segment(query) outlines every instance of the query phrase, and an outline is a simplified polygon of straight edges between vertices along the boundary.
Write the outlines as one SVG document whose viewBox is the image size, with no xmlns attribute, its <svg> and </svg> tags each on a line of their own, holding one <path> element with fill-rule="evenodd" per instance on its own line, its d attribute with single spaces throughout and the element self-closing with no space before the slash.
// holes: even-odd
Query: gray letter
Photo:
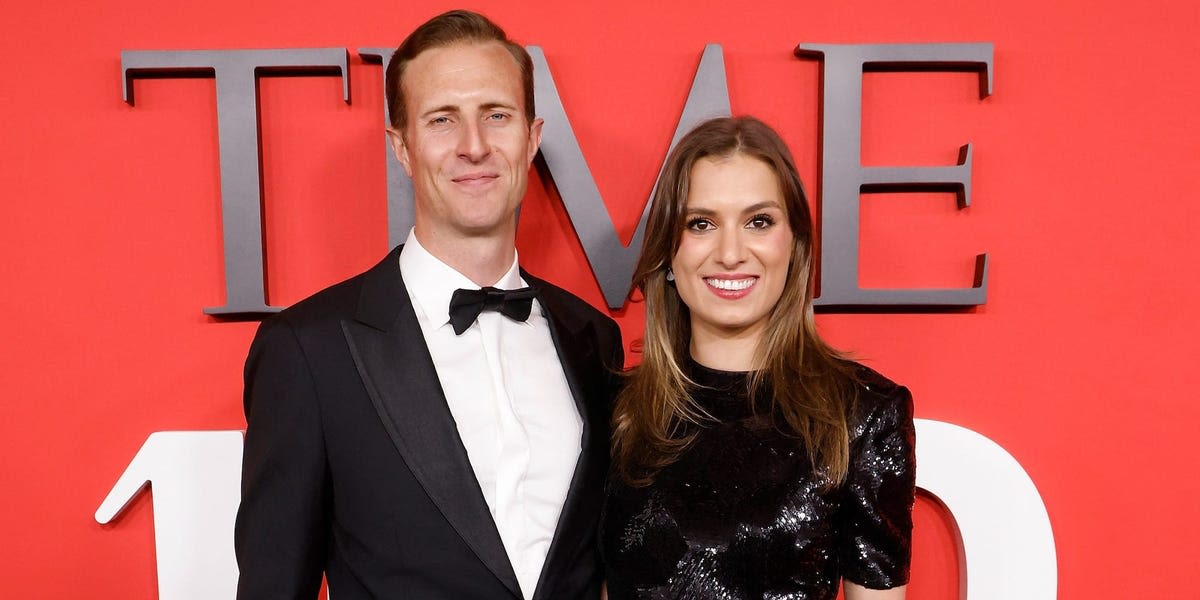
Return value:
<svg viewBox="0 0 1200 600">
<path fill-rule="evenodd" d="M 981 98 L 991 94 L 993 46 L 989 43 L 964 44 L 798 45 L 795 55 L 822 57 L 823 111 L 820 296 L 815 304 L 824 306 L 919 305 L 963 306 L 984 304 L 986 300 L 986 254 L 977 255 L 974 287 L 954 289 L 861 289 L 858 282 L 859 210 L 861 192 L 892 190 L 955 190 L 960 210 L 970 203 L 971 146 L 967 144 L 961 148 L 957 167 L 863 167 L 860 154 L 862 77 L 864 70 L 935 71 L 975 70 L 981 72 Z"/>
<path fill-rule="evenodd" d="M 539 114 L 545 121 L 540 154 L 559 192 L 608 305 L 614 309 L 623 306 L 628 292 L 637 257 L 642 247 L 649 206 L 644 210 L 635 234 L 628 248 L 621 243 L 571 127 L 543 51 L 536 45 L 527 48 L 534 63 L 535 101 Z M 709 44 L 705 49 L 689 95 L 671 144 L 672 149 L 683 134 L 705 119 L 730 114 L 729 102 L 722 51 L 719 45 Z M 413 223 L 413 198 L 412 185 L 386 143 L 389 244 L 393 246 L 403 241 Z M 383 48 L 361 48 L 358 53 L 366 59 L 380 60 L 385 72 L 392 50 Z M 390 122 L 385 105 L 385 125 Z"/>
<path fill-rule="evenodd" d="M 133 105 L 133 78 L 140 76 L 162 76 L 181 77 L 214 75 L 216 82 L 226 296 L 226 305 L 203 309 L 206 314 L 245 317 L 277 312 L 280 308 L 266 305 L 264 278 L 258 119 L 257 76 L 261 72 L 287 74 L 341 72 L 344 98 L 349 103 L 348 58 L 344 48 L 320 49 L 197 51 L 122 51 L 122 58 L 125 101 Z"/>
<path fill-rule="evenodd" d="M 611 309 L 622 307 L 628 294 L 637 258 L 643 244 L 649 209 L 648 202 L 629 246 L 625 247 L 621 242 L 572 129 L 543 53 L 539 47 L 529 47 L 535 70 L 535 102 L 545 122 L 541 147 L 541 154 L 558 190 L 608 305 Z M 722 51 L 720 45 L 708 44 L 705 49 L 671 144 L 672 149 L 684 134 L 703 120 L 731 114 Z"/>
<path fill-rule="evenodd" d="M 388 247 L 391 248 L 402 243 L 415 223 L 413 186 L 411 181 L 396 158 L 384 134 L 387 188 Z M 358 53 L 364 60 L 377 61 L 383 65 L 381 71 L 386 87 L 386 72 L 394 49 L 384 48 L 359 48 Z M 384 101 L 384 127 L 391 127 L 389 109 Z"/>
</svg>

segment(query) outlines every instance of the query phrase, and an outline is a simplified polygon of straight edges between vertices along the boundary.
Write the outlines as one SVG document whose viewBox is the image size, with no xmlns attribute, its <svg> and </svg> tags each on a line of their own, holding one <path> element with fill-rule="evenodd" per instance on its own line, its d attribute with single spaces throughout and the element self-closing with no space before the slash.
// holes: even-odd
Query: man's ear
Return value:
<svg viewBox="0 0 1200 600">
<path fill-rule="evenodd" d="M 532 162 L 540 146 L 543 126 L 545 121 L 539 117 L 534 119 L 530 125 L 529 138 L 530 153 L 527 161 Z"/>
<path fill-rule="evenodd" d="M 392 127 L 386 127 L 386 133 L 394 155 L 403 167 L 407 175 L 411 178 L 412 172 L 408 155 L 407 146 L 402 132 Z"/>
</svg>

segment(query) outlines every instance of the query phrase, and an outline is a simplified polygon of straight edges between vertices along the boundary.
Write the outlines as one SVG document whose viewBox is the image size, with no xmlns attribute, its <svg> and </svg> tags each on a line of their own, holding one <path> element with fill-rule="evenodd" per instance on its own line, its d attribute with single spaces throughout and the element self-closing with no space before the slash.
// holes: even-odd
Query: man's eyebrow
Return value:
<svg viewBox="0 0 1200 600">
<path fill-rule="evenodd" d="M 481 109 L 484 110 L 503 109 L 515 111 L 517 108 L 516 106 L 508 103 L 502 102 L 492 102 L 481 105 Z"/>
<path fill-rule="evenodd" d="M 423 119 L 427 118 L 432 115 L 438 113 L 457 113 L 459 110 L 457 106 L 451 105 L 443 105 L 428 110 L 420 114 L 419 117 Z"/>
<path fill-rule="evenodd" d="M 443 113 L 457 114 L 463 111 L 460 106 L 452 104 L 447 104 L 432 108 L 420 114 L 419 118 L 424 119 L 429 117 L 434 114 Z M 502 109 L 516 111 L 517 107 L 511 104 L 503 102 L 491 102 L 480 105 L 480 110 L 487 111 L 498 109 Z"/>
</svg>

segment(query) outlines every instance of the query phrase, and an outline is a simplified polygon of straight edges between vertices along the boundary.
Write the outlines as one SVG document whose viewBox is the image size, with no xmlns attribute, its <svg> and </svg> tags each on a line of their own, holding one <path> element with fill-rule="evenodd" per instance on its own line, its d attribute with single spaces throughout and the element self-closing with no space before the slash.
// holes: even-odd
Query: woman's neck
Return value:
<svg viewBox="0 0 1200 600">
<path fill-rule="evenodd" d="M 756 368 L 756 355 L 764 330 L 760 327 L 734 331 L 710 328 L 693 322 L 692 334 L 689 350 L 692 359 L 701 365 L 713 369 L 727 371 L 750 371 Z"/>
</svg>

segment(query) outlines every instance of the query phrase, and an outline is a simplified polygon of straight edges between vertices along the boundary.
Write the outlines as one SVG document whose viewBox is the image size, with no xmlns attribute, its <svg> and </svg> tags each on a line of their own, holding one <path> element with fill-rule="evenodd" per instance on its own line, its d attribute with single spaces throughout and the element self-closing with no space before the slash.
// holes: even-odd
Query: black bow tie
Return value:
<svg viewBox="0 0 1200 600">
<path fill-rule="evenodd" d="M 533 299 L 537 296 L 537 289 L 530 287 L 513 290 L 502 290 L 492 287 L 485 287 L 481 289 L 457 289 L 452 296 L 449 308 L 450 321 L 456 335 L 461 335 L 477 318 L 485 310 L 497 310 L 510 319 L 523 322 L 527 320 L 531 312 Z"/>
</svg>

